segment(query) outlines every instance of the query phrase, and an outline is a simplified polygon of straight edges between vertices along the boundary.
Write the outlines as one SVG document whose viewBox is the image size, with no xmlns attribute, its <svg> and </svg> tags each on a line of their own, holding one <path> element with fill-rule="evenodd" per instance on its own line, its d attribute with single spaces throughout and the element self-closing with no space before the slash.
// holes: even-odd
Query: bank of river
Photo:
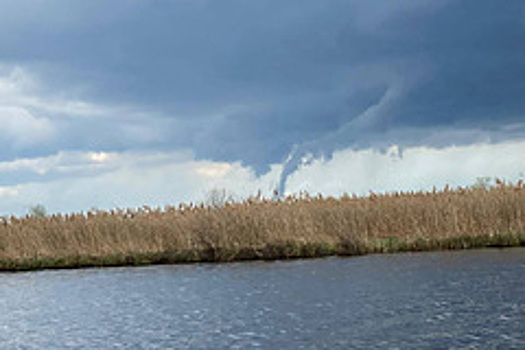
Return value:
<svg viewBox="0 0 525 350">
<path fill-rule="evenodd" d="M 384 254 L 350 258 L 332 258 L 290 261 L 152 266 L 135 268 L 115 268 L 76 270 L 53 270 L 0 275 L 0 348 L 25 349 L 58 348 L 186 348 L 197 349 L 220 348 L 325 348 L 329 349 L 366 348 L 525 348 L 525 248 L 511 248 L 420 253 Z"/>
<path fill-rule="evenodd" d="M 496 247 L 525 247 L 525 188 L 521 181 L 515 185 L 501 183 L 496 188 L 458 188 L 452 191 L 447 187 L 441 191 L 373 194 L 363 197 L 345 195 L 339 198 L 312 197 L 305 194 L 272 200 L 256 197 L 220 206 L 182 205 L 177 207 L 130 209 L 67 214 L 56 214 L 48 216 L 0 217 L 0 271 L 16 271 L 63 268 L 164 264 L 195 262 L 227 262 L 243 260 L 267 260 L 380 253 Z"/>
</svg>

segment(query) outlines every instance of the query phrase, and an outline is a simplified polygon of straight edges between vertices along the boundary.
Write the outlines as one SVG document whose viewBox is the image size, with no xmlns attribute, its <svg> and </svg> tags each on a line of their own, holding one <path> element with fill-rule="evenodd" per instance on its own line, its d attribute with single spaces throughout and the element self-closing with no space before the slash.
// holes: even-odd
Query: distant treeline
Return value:
<svg viewBox="0 0 525 350">
<path fill-rule="evenodd" d="M 154 209 L 148 207 L 132 210 L 93 211 L 66 215 L 29 215 L 25 217 L 3 217 L 0 222 L 0 270 L 10 271 L 48 268 L 66 268 L 96 266 L 139 265 L 157 263 L 203 262 L 220 262 L 254 259 L 279 259 L 333 255 L 355 255 L 371 253 L 444 249 L 455 249 L 496 246 L 501 247 L 525 245 L 525 190 L 522 183 L 506 184 L 499 182 L 497 186 L 436 190 L 429 192 L 414 192 L 379 194 L 371 194 L 367 197 L 345 196 L 336 199 L 304 194 L 278 199 L 255 197 L 239 202 L 228 201 L 211 205 L 184 205 Z"/>
</svg>

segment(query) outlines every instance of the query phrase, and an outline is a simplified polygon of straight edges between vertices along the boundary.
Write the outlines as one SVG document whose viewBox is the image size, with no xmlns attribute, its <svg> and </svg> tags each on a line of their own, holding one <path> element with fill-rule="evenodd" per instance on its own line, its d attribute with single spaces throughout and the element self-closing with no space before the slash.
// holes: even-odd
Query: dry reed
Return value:
<svg viewBox="0 0 525 350">
<path fill-rule="evenodd" d="M 49 268 L 130 265 L 208 261 L 227 261 L 251 259 L 271 259 L 361 254 L 383 252 L 525 245 L 525 190 L 520 182 L 515 185 L 501 184 L 489 189 L 476 188 L 422 192 L 372 194 L 368 197 L 344 196 L 338 199 L 303 195 L 277 200 L 254 198 L 238 203 L 228 203 L 219 208 L 191 205 L 153 209 L 146 207 L 136 210 L 117 210 L 37 217 L 32 216 L 3 218 L 0 222 L 0 270 L 9 271 Z"/>
</svg>

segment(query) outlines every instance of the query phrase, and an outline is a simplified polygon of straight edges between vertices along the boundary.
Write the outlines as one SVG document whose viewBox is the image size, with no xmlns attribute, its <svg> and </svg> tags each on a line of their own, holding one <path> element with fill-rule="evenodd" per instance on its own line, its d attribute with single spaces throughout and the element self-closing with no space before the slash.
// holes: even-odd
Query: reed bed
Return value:
<svg viewBox="0 0 525 350">
<path fill-rule="evenodd" d="M 303 194 L 276 200 L 254 197 L 238 203 L 226 203 L 222 206 L 184 205 L 177 207 L 130 209 L 44 216 L 5 217 L 0 220 L 0 270 L 11 271 L 51 268 L 63 268 L 193 262 L 222 262 L 238 260 L 313 257 L 332 255 L 357 255 L 370 253 L 470 248 L 496 246 L 500 247 L 525 245 L 525 190 L 521 182 L 515 185 L 501 183 L 493 188 L 444 189 L 440 191 L 372 194 L 366 197 L 346 196 L 337 199 Z"/>
</svg>

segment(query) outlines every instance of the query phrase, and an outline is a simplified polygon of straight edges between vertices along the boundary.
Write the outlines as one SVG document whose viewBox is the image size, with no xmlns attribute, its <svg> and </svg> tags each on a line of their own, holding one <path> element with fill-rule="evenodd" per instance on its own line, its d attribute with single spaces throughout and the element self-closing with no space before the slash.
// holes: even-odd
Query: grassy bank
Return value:
<svg viewBox="0 0 525 350">
<path fill-rule="evenodd" d="M 315 257 L 330 255 L 357 255 L 370 253 L 494 247 L 525 246 L 525 190 L 522 185 L 502 185 L 488 189 L 464 189 L 411 193 L 373 194 L 364 198 L 344 196 L 340 199 L 302 196 L 275 201 L 253 198 L 240 203 L 227 204 L 221 207 L 187 206 L 153 209 L 102 211 L 42 217 L 4 218 L 0 225 L 0 270 L 7 271 L 98 266 L 138 265 L 164 263 L 232 261 L 239 260 Z"/>
</svg>

